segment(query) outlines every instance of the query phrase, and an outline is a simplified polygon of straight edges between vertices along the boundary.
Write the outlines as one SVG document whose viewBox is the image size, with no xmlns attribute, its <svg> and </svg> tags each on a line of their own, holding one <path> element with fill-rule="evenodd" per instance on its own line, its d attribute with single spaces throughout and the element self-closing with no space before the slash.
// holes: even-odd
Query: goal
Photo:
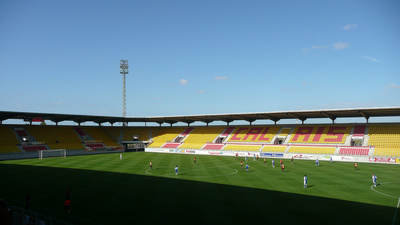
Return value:
<svg viewBox="0 0 400 225">
<path fill-rule="evenodd" d="M 42 159 L 48 157 L 66 157 L 66 150 L 64 149 L 57 149 L 55 150 L 40 150 L 39 153 L 39 159 Z"/>
</svg>

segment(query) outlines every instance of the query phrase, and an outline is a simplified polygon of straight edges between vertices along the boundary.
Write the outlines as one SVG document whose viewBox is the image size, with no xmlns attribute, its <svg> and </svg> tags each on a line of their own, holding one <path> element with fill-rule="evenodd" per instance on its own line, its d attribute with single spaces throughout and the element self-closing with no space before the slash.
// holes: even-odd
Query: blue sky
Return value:
<svg viewBox="0 0 400 225">
<path fill-rule="evenodd" d="M 128 59 L 130 69 L 127 77 L 127 117 L 260 112 L 348 108 L 400 106 L 400 1 L 225 1 L 155 1 L 65 1 L 4 1 L 0 2 L 0 111 L 17 111 L 116 116 L 122 116 L 122 76 L 119 72 L 119 60 Z"/>
</svg>

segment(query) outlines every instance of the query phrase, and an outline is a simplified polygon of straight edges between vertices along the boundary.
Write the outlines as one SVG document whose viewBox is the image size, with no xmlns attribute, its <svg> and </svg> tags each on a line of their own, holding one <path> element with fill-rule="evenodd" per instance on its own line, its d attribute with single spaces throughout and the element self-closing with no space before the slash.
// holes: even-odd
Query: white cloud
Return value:
<svg viewBox="0 0 400 225">
<path fill-rule="evenodd" d="M 324 49 L 328 47 L 327 45 L 321 45 L 317 46 L 313 46 L 312 45 L 311 50 L 317 50 Z"/>
<path fill-rule="evenodd" d="M 180 80 L 180 85 L 184 85 L 182 86 L 187 85 L 188 81 L 189 80 L 183 79 Z"/>
<path fill-rule="evenodd" d="M 344 26 L 343 29 L 344 30 L 351 30 L 357 27 L 357 24 L 348 24 Z"/>
<path fill-rule="evenodd" d="M 392 83 L 390 84 L 389 85 L 390 88 L 400 89 L 400 85 L 397 85 Z"/>
<path fill-rule="evenodd" d="M 333 45 L 334 49 L 339 50 L 341 50 L 349 47 L 350 45 L 349 43 L 341 42 L 335 42 L 337 43 L 333 43 Z"/>
<path fill-rule="evenodd" d="M 198 90 L 198 94 L 205 94 L 205 91 L 204 90 L 200 90 L 199 92 Z"/>
<path fill-rule="evenodd" d="M 313 50 L 320 50 L 324 49 L 328 47 L 327 45 L 323 45 L 315 46 L 315 45 L 310 48 L 303 48 L 302 51 L 304 53 L 306 53 Z"/>
<path fill-rule="evenodd" d="M 309 48 L 303 48 L 302 51 L 304 53 L 306 53 L 310 51 L 319 50 L 327 49 L 330 46 L 328 45 L 315 45 Z M 349 43 L 341 42 L 337 42 L 332 44 L 334 49 L 337 50 L 341 50 L 349 47 L 350 45 Z"/>
<path fill-rule="evenodd" d="M 282 89 L 279 91 L 284 92 L 288 92 L 294 90 L 291 88 L 284 88 L 286 89 Z"/>
<path fill-rule="evenodd" d="M 367 56 L 359 56 L 362 58 L 375 62 L 381 63 L 381 60 L 379 60 L 375 58 Z"/>
<path fill-rule="evenodd" d="M 384 94 L 387 94 L 387 91 L 393 89 L 400 89 L 400 85 L 395 84 L 391 83 L 389 84 L 385 87 Z"/>
<path fill-rule="evenodd" d="M 213 79 L 216 81 L 222 80 L 226 80 L 229 78 L 226 76 L 217 76 Z"/>
</svg>

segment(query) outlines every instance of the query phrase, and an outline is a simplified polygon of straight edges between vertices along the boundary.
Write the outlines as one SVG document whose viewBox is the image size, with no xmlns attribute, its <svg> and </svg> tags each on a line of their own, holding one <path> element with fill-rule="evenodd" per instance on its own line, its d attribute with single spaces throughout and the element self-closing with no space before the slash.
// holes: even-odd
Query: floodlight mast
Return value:
<svg viewBox="0 0 400 225">
<path fill-rule="evenodd" d="M 123 110 L 122 115 L 125 119 L 126 115 L 126 74 L 128 74 L 129 73 L 128 60 L 120 60 L 120 73 L 123 74 Z M 127 125 L 125 121 L 123 124 L 123 126 L 125 126 Z"/>
</svg>

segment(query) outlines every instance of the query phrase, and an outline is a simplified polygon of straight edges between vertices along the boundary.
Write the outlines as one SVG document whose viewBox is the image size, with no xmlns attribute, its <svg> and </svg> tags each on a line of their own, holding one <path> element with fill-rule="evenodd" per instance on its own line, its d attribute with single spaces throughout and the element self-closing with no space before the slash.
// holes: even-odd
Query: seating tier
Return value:
<svg viewBox="0 0 400 225">
<path fill-rule="evenodd" d="M 166 142 L 170 142 L 174 140 L 177 136 L 183 132 L 186 128 L 179 127 L 177 128 L 159 128 L 153 139 L 153 143 L 150 144 L 149 147 L 158 148 L 165 144 Z"/>
<path fill-rule="evenodd" d="M 183 141 L 185 143 L 179 148 L 188 148 L 190 143 L 191 144 L 198 144 L 196 145 L 201 147 L 200 148 L 207 143 L 209 143 L 213 142 L 224 129 L 224 127 L 195 127 L 191 132 Z"/>
<path fill-rule="evenodd" d="M 101 140 L 104 145 L 109 146 L 118 146 L 120 145 L 116 142 L 108 135 L 101 129 L 103 128 L 91 127 L 85 127 L 84 129 L 88 135 L 89 134 L 94 140 Z"/>
<path fill-rule="evenodd" d="M 66 150 L 75 149 L 83 149 L 82 141 L 74 131 L 72 127 L 66 126 L 27 126 L 26 129 L 36 140 L 41 142 L 45 142 L 47 146 L 51 149 L 68 149 Z"/>
</svg>

